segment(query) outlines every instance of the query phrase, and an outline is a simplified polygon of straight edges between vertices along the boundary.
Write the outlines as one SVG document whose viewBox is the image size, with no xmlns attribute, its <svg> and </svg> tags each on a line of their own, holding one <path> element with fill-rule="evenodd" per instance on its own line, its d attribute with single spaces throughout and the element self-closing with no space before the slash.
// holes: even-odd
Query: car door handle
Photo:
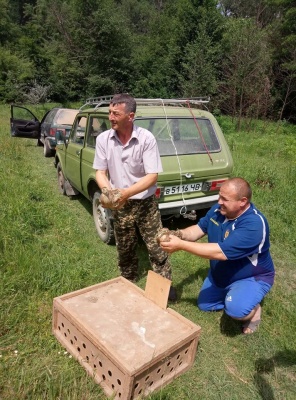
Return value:
<svg viewBox="0 0 296 400">
<path fill-rule="evenodd" d="M 77 150 L 76 153 L 77 156 L 80 156 L 81 152 L 81 150 Z"/>
</svg>

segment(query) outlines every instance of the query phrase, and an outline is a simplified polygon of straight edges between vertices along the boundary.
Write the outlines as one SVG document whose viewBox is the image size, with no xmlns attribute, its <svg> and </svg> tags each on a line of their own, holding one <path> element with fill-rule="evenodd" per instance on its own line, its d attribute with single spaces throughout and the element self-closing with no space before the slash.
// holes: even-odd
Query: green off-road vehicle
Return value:
<svg viewBox="0 0 296 400">
<path fill-rule="evenodd" d="M 233 161 L 228 147 L 219 125 L 211 113 L 202 109 L 206 104 L 208 100 L 201 98 L 187 99 L 137 99 L 137 110 L 134 124 L 145 128 L 153 133 L 157 141 L 162 162 L 163 172 L 159 174 L 156 193 L 159 203 L 159 208 L 162 216 L 182 216 L 195 219 L 196 210 L 208 208 L 217 202 L 219 189 L 222 183 L 231 176 L 233 168 Z M 110 128 L 108 107 L 112 96 L 88 99 L 77 115 L 72 128 L 69 138 L 64 138 L 62 131 L 56 133 L 57 144 L 55 162 L 57 169 L 59 187 L 62 194 L 73 196 L 81 193 L 92 202 L 94 220 L 99 236 L 104 242 L 109 244 L 114 243 L 114 236 L 112 220 L 110 211 L 102 207 L 99 200 L 100 190 L 95 179 L 95 172 L 93 165 L 96 137 L 102 132 Z"/>
</svg>

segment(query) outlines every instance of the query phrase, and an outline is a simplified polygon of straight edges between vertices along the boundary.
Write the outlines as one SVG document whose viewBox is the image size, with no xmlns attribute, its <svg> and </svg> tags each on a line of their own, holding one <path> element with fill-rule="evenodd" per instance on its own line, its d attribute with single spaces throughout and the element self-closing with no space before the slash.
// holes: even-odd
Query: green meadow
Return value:
<svg viewBox="0 0 296 400">
<path fill-rule="evenodd" d="M 52 334 L 52 310 L 53 298 L 118 276 L 116 247 L 103 244 L 96 234 L 90 202 L 82 197 L 70 199 L 59 193 L 53 159 L 43 157 L 43 149 L 37 146 L 35 140 L 10 138 L 9 106 L 1 105 L 0 110 L 0 350 L 0 400 L 103 400 L 107 398 L 101 389 L 74 358 L 69 355 Z M 201 313 L 196 306 L 196 297 L 208 270 L 208 261 L 182 252 L 171 254 L 174 286 L 178 289 L 179 300 L 170 307 L 202 328 L 200 339 L 194 364 L 192 368 L 159 391 L 147 397 L 151 400 L 260 400 L 296 399 L 296 226 L 295 222 L 296 176 L 296 126 L 286 123 L 256 122 L 249 131 L 235 131 L 233 120 L 220 116 L 219 121 L 231 149 L 235 166 L 233 175 L 245 177 L 253 186 L 253 201 L 269 220 L 271 235 L 271 251 L 276 267 L 276 283 L 264 301 L 261 325 L 254 335 L 242 336 L 240 323 L 227 318 L 223 313 Z M 136 284 L 144 289 L 149 264 L 145 247 L 140 241 L 139 249 L 141 279 Z M 45 109 L 35 109 L 41 116 Z M 174 225 L 187 223 L 178 219 Z"/>
</svg>

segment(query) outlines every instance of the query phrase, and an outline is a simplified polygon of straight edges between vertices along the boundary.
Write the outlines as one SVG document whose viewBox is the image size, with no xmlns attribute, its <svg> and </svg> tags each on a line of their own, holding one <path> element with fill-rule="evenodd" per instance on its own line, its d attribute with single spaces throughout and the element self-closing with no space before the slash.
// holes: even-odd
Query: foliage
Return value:
<svg viewBox="0 0 296 400">
<path fill-rule="evenodd" d="M 296 121 L 295 111 L 294 107 L 296 102 L 296 28 L 296 5 L 294 0 L 270 0 L 270 4 L 277 4 L 279 7 L 279 17 L 272 26 L 272 35 L 271 40 L 274 50 L 274 64 L 275 86 L 275 93 L 276 105 L 275 109 L 278 113 L 278 118 L 281 119 L 286 116 L 288 120 Z"/>
<path fill-rule="evenodd" d="M 197 95 L 202 96 L 213 95 L 217 89 L 217 80 L 215 79 L 217 75 L 217 71 L 215 67 L 215 62 L 217 58 L 215 48 L 212 44 L 210 39 L 205 32 L 200 32 L 200 35 L 194 43 L 190 43 L 186 46 L 182 65 L 183 67 L 183 72 L 180 76 L 180 82 L 182 97 L 193 97 Z M 212 48 L 211 52 L 208 50 Z"/>
<path fill-rule="evenodd" d="M 79 101 L 85 97 L 102 95 L 125 91 L 140 97 L 181 97 L 210 95 L 213 100 L 213 107 L 217 107 L 234 116 L 254 118 L 267 116 L 276 119 L 295 120 L 295 2 L 291 0 L 187 0 L 88 0 L 82 2 L 78 0 L 0 0 L 2 13 L 0 24 L 0 45 L 6 53 L 4 69 L 13 61 L 8 61 L 7 51 L 24 66 L 25 72 L 30 62 L 30 76 L 25 79 L 18 77 L 18 70 L 13 66 L 11 74 L 2 75 L 0 85 L 0 101 L 7 102 L 23 99 L 23 84 L 35 82 L 42 87 L 50 87 L 49 97 L 54 101 Z M 237 53 L 239 46 L 249 40 L 247 53 Z M 231 78 L 231 69 L 236 61 L 233 57 L 238 57 L 235 69 L 236 77 Z M 246 72 L 253 87 L 252 74 L 254 79 L 253 94 L 249 82 L 246 87 Z M 237 66 L 245 62 L 245 72 Z M 250 71 L 256 63 L 257 73 Z"/>
<path fill-rule="evenodd" d="M 252 19 L 230 19 L 228 22 L 228 27 L 223 37 L 224 56 L 221 69 L 222 75 L 219 87 L 221 109 L 227 114 L 237 118 L 239 130 L 242 117 L 255 118 L 267 116 L 271 102 L 271 82 L 268 74 L 271 67 L 271 59 L 267 44 L 267 35 L 265 31 L 258 28 Z"/>
<path fill-rule="evenodd" d="M 17 25 L 13 23 L 10 13 L 9 1 L 7 0 L 0 0 L 1 15 L 0 22 L 0 46 L 4 46 L 5 44 L 8 48 L 11 43 L 14 43 L 14 39 L 18 32 L 19 31 Z"/>
<path fill-rule="evenodd" d="M 16 101 L 22 101 L 24 89 L 27 83 L 33 78 L 34 70 L 32 63 L 23 57 L 18 56 L 6 48 L 0 47 L 0 98 L 4 99 L 9 102 Z"/>
<path fill-rule="evenodd" d="M 270 24 L 274 19 L 277 13 L 277 8 L 268 0 L 247 0 L 249 1 L 241 0 L 220 0 L 219 4 L 221 11 L 226 17 L 239 18 L 249 18 L 253 19 L 258 27 L 264 28 Z"/>
<path fill-rule="evenodd" d="M 2 198 L 0 205 L 0 273 L 0 394 L 1 400 L 14 400 L 36 399 L 107 400 L 102 390 L 85 371 L 78 362 L 69 356 L 52 334 L 52 306 L 53 298 L 118 276 L 116 247 L 103 244 L 99 239 L 93 222 L 91 205 L 85 198 L 71 199 L 59 194 L 56 173 L 51 159 L 44 158 L 42 149 L 32 140 L 11 138 L 9 134 L 9 106 L 1 105 L 0 110 L 0 132 L 1 142 L 0 187 Z M 219 121 L 230 145 L 235 163 L 235 175 L 243 176 L 251 182 L 254 192 L 253 201 L 268 218 L 271 231 L 271 249 L 277 272 L 275 285 L 264 301 L 262 322 L 258 332 L 249 337 L 241 336 L 240 323 L 229 319 L 220 313 L 201 313 L 196 306 L 196 297 L 208 269 L 208 261 L 182 252 L 174 253 L 171 257 L 174 279 L 180 299 L 171 307 L 177 312 L 200 326 L 202 330 L 195 362 L 191 369 L 159 391 L 148 396 L 146 400 L 230 399 L 236 400 L 287 399 L 295 399 L 295 326 L 296 322 L 295 275 L 296 252 L 294 214 L 296 153 L 295 127 L 286 122 L 278 124 L 255 121 L 251 132 L 237 132 L 231 118 L 219 117 Z M 137 284 L 144 289 L 149 263 L 145 247 L 141 242 L 138 248 L 141 278 Z M 34 113 L 41 116 L 52 104 L 31 107 Z M 187 223 L 184 219 L 166 223 L 176 227 Z"/>
<path fill-rule="evenodd" d="M 221 17 L 216 8 L 210 7 L 198 7 L 198 20 L 194 22 L 192 28 L 197 28 L 195 35 L 192 34 L 192 40 L 186 44 L 180 71 L 180 78 L 181 92 L 182 96 L 187 97 L 214 95 L 217 91 L 218 79 L 218 67 L 221 56 L 221 46 L 222 30 Z"/>
<path fill-rule="evenodd" d="M 35 80 L 30 87 L 28 92 L 24 96 L 26 102 L 33 104 L 45 103 L 48 99 L 48 95 L 50 88 L 49 86 L 43 86 L 39 85 Z"/>
</svg>

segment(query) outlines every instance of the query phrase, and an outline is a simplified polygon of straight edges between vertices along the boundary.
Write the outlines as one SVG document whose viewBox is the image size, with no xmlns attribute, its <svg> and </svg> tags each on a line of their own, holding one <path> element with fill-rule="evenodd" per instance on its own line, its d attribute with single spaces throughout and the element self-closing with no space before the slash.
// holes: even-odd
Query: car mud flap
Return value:
<svg viewBox="0 0 296 400">
<path fill-rule="evenodd" d="M 65 189 L 67 196 L 71 196 L 78 195 L 79 193 L 70 183 L 68 180 L 65 180 Z"/>
</svg>

